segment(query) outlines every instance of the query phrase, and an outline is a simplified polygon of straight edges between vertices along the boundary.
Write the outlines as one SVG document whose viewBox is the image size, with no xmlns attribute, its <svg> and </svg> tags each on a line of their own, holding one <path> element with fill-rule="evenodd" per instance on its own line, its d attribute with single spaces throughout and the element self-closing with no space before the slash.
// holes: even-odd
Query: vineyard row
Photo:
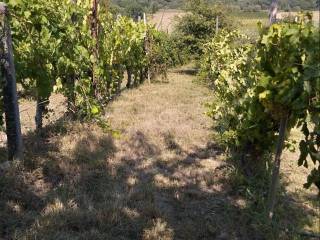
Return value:
<svg viewBox="0 0 320 240">
<path fill-rule="evenodd" d="M 68 111 L 81 119 L 101 119 L 104 107 L 112 98 L 120 93 L 121 88 L 125 73 L 127 73 L 127 82 L 126 87 L 130 88 L 141 84 L 146 78 L 150 81 L 153 76 L 160 74 L 164 75 L 171 60 L 171 53 L 166 47 L 167 35 L 158 31 L 153 26 L 146 24 L 146 19 L 137 22 L 127 17 L 113 16 L 106 7 L 98 5 L 97 1 L 81 0 L 76 1 L 64 0 L 9 0 L 6 4 L 2 4 L 1 27 L 2 50 L 3 56 L 10 54 L 8 58 L 2 58 L 2 67 L 7 75 L 17 79 L 17 83 L 22 86 L 24 92 L 37 101 L 37 109 L 35 118 L 37 129 L 41 129 L 43 117 L 46 113 L 50 95 L 54 92 L 63 94 L 68 100 Z M 9 159 L 12 160 L 16 156 L 15 151 L 21 152 L 21 143 L 16 138 L 21 134 L 18 110 L 6 105 L 13 101 L 4 97 L 10 95 L 16 101 L 15 79 L 5 77 L 4 81 L 0 82 L 0 126 L 4 126 L 3 114 L 6 109 L 6 127 L 8 138 Z M 13 53 L 9 52 L 13 49 Z"/>
</svg>

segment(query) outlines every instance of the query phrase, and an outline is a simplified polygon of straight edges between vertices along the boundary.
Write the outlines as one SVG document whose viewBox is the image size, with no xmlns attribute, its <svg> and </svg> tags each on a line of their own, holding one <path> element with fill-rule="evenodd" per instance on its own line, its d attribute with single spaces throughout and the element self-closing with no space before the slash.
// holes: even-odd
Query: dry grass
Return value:
<svg viewBox="0 0 320 240">
<path fill-rule="evenodd" d="M 258 25 L 259 22 L 265 26 L 268 24 L 268 12 L 264 11 L 259 11 L 261 12 L 234 12 L 230 14 L 234 17 L 235 22 L 238 23 L 237 27 L 241 33 L 245 34 L 255 39 L 259 36 Z"/>
<path fill-rule="evenodd" d="M 278 15 L 279 18 L 282 19 L 287 17 L 296 16 L 300 13 L 296 12 L 280 12 Z M 320 18 L 319 11 L 311 11 L 313 17 L 313 21 L 316 26 L 319 26 Z"/>
<path fill-rule="evenodd" d="M 49 100 L 48 110 L 48 114 L 44 119 L 44 125 L 48 125 L 53 124 L 65 114 L 67 109 L 66 98 L 64 97 L 60 94 L 52 94 Z M 34 131 L 35 127 L 34 114 L 35 116 L 36 108 L 36 103 L 37 102 L 24 99 L 20 99 L 20 112 L 22 128 L 22 131 L 25 135 L 26 133 Z"/>
<path fill-rule="evenodd" d="M 21 98 L 19 104 L 21 127 L 22 133 L 25 135 L 32 134 L 35 130 L 36 127 L 34 118 L 36 110 L 36 102 L 29 99 Z M 43 125 L 51 125 L 56 123 L 66 113 L 67 105 L 65 97 L 60 94 L 53 94 L 50 98 L 48 108 L 48 113 L 43 120 Z M 0 162 L 6 161 L 6 153 L 4 149 L 6 145 L 7 137 L 5 133 L 0 131 Z"/>
<path fill-rule="evenodd" d="M 235 24 L 240 31 L 245 34 L 255 39 L 259 36 L 258 29 L 258 23 L 261 22 L 264 26 L 268 25 L 268 11 L 260 11 L 258 12 L 231 12 L 230 16 L 234 17 Z M 184 16 L 187 13 L 181 10 L 176 10 L 170 9 L 172 10 L 161 10 L 151 16 L 150 19 L 151 23 L 155 25 L 157 29 L 161 30 L 165 32 L 172 33 L 174 29 L 176 22 L 176 18 Z M 279 12 L 277 18 L 282 19 L 288 16 L 295 16 L 299 13 L 295 12 Z M 313 20 L 315 25 L 319 27 L 319 19 L 320 21 L 319 11 L 313 11 Z"/>
<path fill-rule="evenodd" d="M 156 13 L 152 15 L 150 20 L 152 24 L 154 24 L 159 30 L 170 33 L 174 30 L 175 20 L 177 17 L 181 17 L 185 15 L 186 14 L 184 11 L 178 10 L 171 10 L 165 9 L 167 10 L 161 10 Z"/>
<path fill-rule="evenodd" d="M 113 127 L 121 134 L 116 137 L 104 132 L 95 125 L 60 120 L 47 125 L 45 134 L 41 139 L 31 132 L 25 134 L 26 152 L 26 161 L 24 165 L 18 164 L 7 173 L 0 176 L 0 239 L 141 239 L 145 240 L 246 239 L 273 239 L 264 230 L 265 224 L 260 216 L 264 214 L 256 211 L 257 198 L 249 200 L 239 193 L 239 185 L 231 167 L 226 163 L 224 154 L 215 144 L 212 138 L 211 120 L 204 115 L 205 108 L 202 104 L 211 99 L 211 93 L 207 88 L 194 82 L 195 77 L 186 73 L 184 68 L 169 73 L 169 83 L 161 83 L 145 84 L 131 91 L 124 91 L 122 95 L 108 107 L 108 117 Z M 277 212 L 279 216 L 278 223 L 289 230 L 311 229 L 315 231 L 317 227 L 316 222 L 319 216 L 313 204 L 316 195 L 313 189 L 309 191 L 303 190 L 300 181 L 292 181 L 298 176 L 304 179 L 306 172 L 301 171 L 290 161 L 286 161 L 284 171 L 295 172 L 283 181 L 293 184 L 282 195 Z M 279 239 L 301 239 L 282 231 Z"/>
</svg>

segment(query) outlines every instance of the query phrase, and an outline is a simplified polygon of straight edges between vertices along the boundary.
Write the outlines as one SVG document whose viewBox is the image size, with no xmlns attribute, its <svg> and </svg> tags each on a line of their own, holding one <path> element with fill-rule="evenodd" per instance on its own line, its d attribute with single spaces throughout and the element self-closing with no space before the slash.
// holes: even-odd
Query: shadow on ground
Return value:
<svg viewBox="0 0 320 240">
<path fill-rule="evenodd" d="M 0 164 L 6 161 L 7 159 L 7 151 L 5 147 L 0 147 Z"/>
<path fill-rule="evenodd" d="M 42 136 L 32 133 L 25 137 L 26 149 L 26 164 L 12 168 L 8 173 L 0 175 L 0 239 L 127 239 L 162 240 L 179 239 L 183 240 L 210 239 L 293 239 L 290 230 L 298 231 L 310 223 L 309 216 L 315 213 L 294 201 L 292 196 L 283 191 L 277 214 L 276 224 L 272 232 L 264 221 L 259 200 L 252 195 L 249 202 L 236 188 L 232 178 L 233 168 L 216 159 L 223 152 L 215 145 L 209 142 L 206 147 L 190 150 L 183 149 L 171 134 L 163 134 L 163 141 L 168 152 L 164 154 L 158 143 L 152 142 L 143 132 L 138 131 L 129 138 L 121 140 L 121 148 L 119 149 L 113 137 L 96 128 L 81 125 L 81 135 L 75 126 L 64 126 L 63 121 L 47 128 Z M 65 146 L 70 147 L 66 151 Z"/>
<path fill-rule="evenodd" d="M 172 72 L 184 75 L 190 75 L 195 76 L 199 73 L 199 69 L 195 68 L 179 68 L 181 69 L 177 69 L 174 71 Z"/>
</svg>

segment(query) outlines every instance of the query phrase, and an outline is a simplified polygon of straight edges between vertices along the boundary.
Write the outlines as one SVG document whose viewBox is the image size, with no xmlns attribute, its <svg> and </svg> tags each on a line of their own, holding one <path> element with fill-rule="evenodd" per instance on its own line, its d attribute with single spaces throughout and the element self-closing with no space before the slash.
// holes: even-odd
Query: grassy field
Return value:
<svg viewBox="0 0 320 240">
<path fill-rule="evenodd" d="M 0 239 L 74 239 L 169 240 L 226 239 L 230 240 L 265 239 L 305 239 L 298 232 L 307 231 L 318 232 L 320 225 L 320 213 L 315 189 L 305 190 L 302 186 L 308 173 L 306 169 L 296 167 L 297 153 L 286 152 L 283 163 L 281 183 L 282 188 L 276 211 L 276 224 L 272 227 L 265 223 L 263 210 L 264 195 L 255 195 L 253 191 L 261 191 L 262 183 L 256 182 L 253 189 L 246 189 L 244 180 L 239 176 L 215 141 L 211 125 L 211 120 L 203 114 L 206 110 L 204 104 L 212 99 L 212 93 L 208 88 L 196 82 L 196 78 L 189 67 L 172 70 L 168 76 L 168 82 L 156 82 L 150 85 L 146 84 L 131 91 L 126 91 L 107 108 L 107 117 L 117 134 L 104 133 L 97 125 L 70 121 L 61 113 L 48 119 L 43 136 L 36 135 L 32 126 L 27 122 L 34 112 L 31 106 L 35 103 L 23 101 L 22 119 L 30 128 L 24 128 L 24 137 L 26 150 L 25 165 L 15 164 L 5 172 L 0 172 Z M 50 107 L 54 109 L 64 104 L 64 99 L 55 95 L 55 103 Z"/>
<path fill-rule="evenodd" d="M 236 24 L 235 24 L 239 29 L 241 31 L 245 34 L 251 36 L 256 37 L 258 33 L 258 23 L 260 20 L 263 24 L 267 24 L 268 20 L 268 16 L 267 12 L 257 12 L 259 13 L 251 12 L 246 13 L 244 12 L 237 12 L 230 15 L 234 20 Z M 156 28 L 165 32 L 172 33 L 174 30 L 175 23 L 177 18 L 182 16 L 187 13 L 180 10 L 162 10 L 150 16 L 150 22 L 156 26 Z"/>
<path fill-rule="evenodd" d="M 296 12 L 280 12 L 279 14 L 279 18 L 281 19 L 287 17 L 297 16 L 300 13 Z M 312 11 L 313 21 L 315 25 L 319 26 L 320 18 L 320 12 L 318 11 Z"/>
<path fill-rule="evenodd" d="M 262 22 L 263 24 L 267 24 L 268 20 L 268 12 L 232 12 L 230 15 L 234 20 L 236 24 L 235 24 L 239 29 L 241 31 L 245 34 L 252 36 L 257 36 L 258 30 L 258 21 Z M 177 17 L 182 17 L 185 13 L 180 10 L 162 10 L 151 16 L 150 19 L 151 23 L 155 25 L 159 29 L 163 31 L 171 33 L 174 29 L 175 21 Z"/>
<path fill-rule="evenodd" d="M 233 18 L 236 26 L 242 33 L 246 34 L 251 37 L 256 38 L 258 35 L 258 23 L 260 22 L 264 25 L 268 25 L 268 11 L 261 11 L 259 12 L 231 12 L 230 17 Z M 162 10 L 150 17 L 150 21 L 159 29 L 166 32 L 172 32 L 174 29 L 175 19 L 184 15 L 185 13 L 179 10 Z M 295 12 L 287 13 L 289 12 L 278 12 L 278 18 L 282 19 L 288 16 L 295 16 L 299 13 Z M 320 21 L 319 11 L 313 11 L 313 20 L 315 25 L 319 26 L 319 19 Z"/>
<path fill-rule="evenodd" d="M 171 33 L 174 29 L 175 21 L 175 19 L 184 15 L 186 13 L 180 10 L 160 10 L 160 11 L 154 14 L 150 17 L 150 22 L 156 26 L 156 28 L 165 32 Z"/>
<path fill-rule="evenodd" d="M 267 25 L 269 20 L 268 17 L 268 12 L 266 11 L 263 11 L 259 12 L 240 12 L 232 13 L 232 15 L 235 19 L 236 21 L 240 23 L 239 26 L 240 31 L 254 38 L 258 36 L 258 22 L 263 23 L 261 24 L 265 26 Z M 296 16 L 300 13 L 294 12 L 279 12 L 277 16 L 279 20 L 288 17 Z M 313 17 L 313 21 L 315 25 L 319 26 L 319 11 L 313 11 L 312 13 Z"/>
<path fill-rule="evenodd" d="M 268 12 L 264 12 L 260 11 L 262 12 L 236 12 L 232 13 L 232 17 L 240 24 L 236 26 L 242 33 L 255 38 L 258 36 L 258 23 L 260 22 L 264 25 L 268 25 Z"/>
</svg>

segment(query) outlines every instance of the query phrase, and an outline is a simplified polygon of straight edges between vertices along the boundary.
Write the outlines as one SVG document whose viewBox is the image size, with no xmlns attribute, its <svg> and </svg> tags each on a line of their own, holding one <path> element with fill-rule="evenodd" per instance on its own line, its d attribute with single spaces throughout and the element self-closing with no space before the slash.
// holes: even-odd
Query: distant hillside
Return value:
<svg viewBox="0 0 320 240">
<path fill-rule="evenodd" d="M 111 1 L 114 5 L 119 7 L 121 9 L 143 8 L 149 12 L 155 12 L 160 9 L 176 9 L 183 8 L 184 4 L 187 0 L 111 0 Z"/>
<path fill-rule="evenodd" d="M 117 7 L 119 11 L 130 12 L 144 11 L 149 12 L 155 12 L 160 9 L 179 9 L 183 8 L 185 4 L 188 0 L 111 0 L 112 4 Z M 231 5 L 237 9 L 248 11 L 256 11 L 268 9 L 270 5 L 271 0 L 208 0 L 208 2 L 215 3 L 221 3 Z M 280 6 L 281 10 L 286 11 L 312 10 L 316 10 L 316 2 L 320 0 L 280 0 Z"/>
</svg>

